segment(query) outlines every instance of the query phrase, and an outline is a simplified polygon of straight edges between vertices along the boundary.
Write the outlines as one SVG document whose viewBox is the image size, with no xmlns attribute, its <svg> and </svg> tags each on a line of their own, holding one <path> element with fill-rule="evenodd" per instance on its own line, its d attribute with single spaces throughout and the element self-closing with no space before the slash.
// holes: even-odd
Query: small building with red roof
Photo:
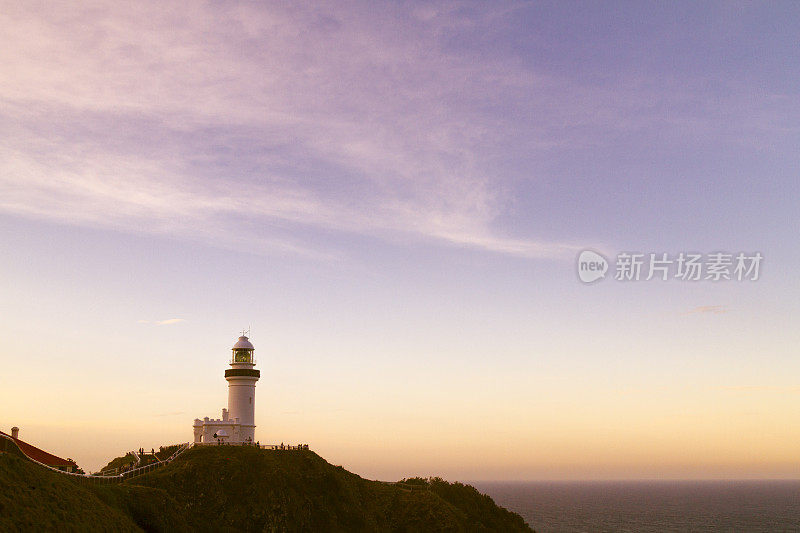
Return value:
<svg viewBox="0 0 800 533">
<path fill-rule="evenodd" d="M 0 435 L 7 438 L 2 440 L 11 439 L 22 453 L 29 458 L 35 461 L 54 468 L 68 472 L 75 472 L 79 469 L 77 465 L 72 459 L 64 459 L 40 449 L 30 444 L 19 439 L 19 428 L 13 427 L 11 435 L 0 431 Z M 0 450 L 4 448 L 0 446 Z"/>
</svg>

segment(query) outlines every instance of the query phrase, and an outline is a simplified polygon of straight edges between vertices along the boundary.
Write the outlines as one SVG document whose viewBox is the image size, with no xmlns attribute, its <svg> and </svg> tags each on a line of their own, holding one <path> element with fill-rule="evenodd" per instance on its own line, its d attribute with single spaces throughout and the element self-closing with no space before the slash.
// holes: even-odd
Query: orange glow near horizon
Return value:
<svg viewBox="0 0 800 533">
<path fill-rule="evenodd" d="M 439 475 L 452 479 L 486 480 L 676 478 L 800 478 L 800 467 L 796 462 L 796 445 L 800 437 L 795 391 L 710 389 L 662 391 L 658 401 L 643 391 L 614 393 L 597 387 L 577 397 L 566 391 L 540 391 L 548 397 L 518 395 L 489 405 L 481 394 L 461 400 L 434 395 L 403 403 L 392 397 L 375 398 L 360 409 L 341 403 L 339 408 L 321 409 L 325 398 L 308 396 L 284 410 L 265 393 L 258 396 L 257 437 L 262 442 L 307 443 L 331 463 L 340 464 L 365 477 L 391 480 L 413 475 Z M 59 455 L 72 457 L 88 470 L 95 470 L 117 455 L 141 446 L 147 449 L 191 439 L 191 418 L 209 413 L 164 412 L 145 420 L 130 417 L 122 424 L 112 419 L 68 418 L 54 426 L 46 418 L 5 422 L 7 432 L 13 424 L 20 426 L 22 439 Z M 224 385 L 219 386 L 218 395 L 223 402 Z"/>
</svg>

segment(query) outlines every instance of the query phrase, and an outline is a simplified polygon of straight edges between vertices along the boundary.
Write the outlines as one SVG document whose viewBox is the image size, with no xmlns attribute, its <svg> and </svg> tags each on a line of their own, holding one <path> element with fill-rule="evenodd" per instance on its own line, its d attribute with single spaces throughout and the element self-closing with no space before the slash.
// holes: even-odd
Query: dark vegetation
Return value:
<svg viewBox="0 0 800 533">
<path fill-rule="evenodd" d="M 134 455 L 129 452 L 124 456 L 118 457 L 114 459 L 101 469 L 100 473 L 107 473 L 118 469 L 122 469 L 129 468 L 133 467 L 136 461 Z"/>
<path fill-rule="evenodd" d="M 176 452 L 181 445 L 177 444 L 168 446 L 161 446 L 154 456 L 151 452 L 146 452 L 140 455 L 140 461 L 137 465 L 135 455 L 131 451 L 123 456 L 118 457 L 112 460 L 99 471 L 102 473 L 109 474 L 126 470 L 132 468 L 145 466 L 149 464 L 159 462 L 169 458 L 172 454 Z"/>
<path fill-rule="evenodd" d="M 223 447 L 194 448 L 184 453 L 168 466 L 120 484 L 95 486 L 51 472 L 15 456 L 0 453 L 0 530 L 207 531 L 455 531 L 530 531 L 520 516 L 494 505 L 491 499 L 468 485 L 447 482 L 439 478 L 413 478 L 396 485 L 366 480 L 339 467 L 333 466 L 311 451 L 260 450 L 254 447 Z"/>
<path fill-rule="evenodd" d="M 123 531 L 141 531 L 131 517 L 117 507 L 110 506 L 101 499 L 93 488 L 79 484 L 68 476 L 52 472 L 25 459 L 9 453 L 1 453 L 0 458 L 0 531 Z"/>
</svg>

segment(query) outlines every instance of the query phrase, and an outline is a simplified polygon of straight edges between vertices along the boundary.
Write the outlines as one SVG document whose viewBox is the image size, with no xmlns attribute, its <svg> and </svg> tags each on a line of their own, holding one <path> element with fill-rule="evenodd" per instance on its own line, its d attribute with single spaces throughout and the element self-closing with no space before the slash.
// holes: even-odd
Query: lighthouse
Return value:
<svg viewBox="0 0 800 533">
<path fill-rule="evenodd" d="M 193 426 L 194 438 L 194 443 L 223 444 L 246 444 L 255 442 L 255 391 L 256 383 L 260 377 L 260 371 L 254 368 L 255 364 L 254 347 L 246 335 L 241 335 L 233 346 L 230 362 L 230 368 L 226 369 L 224 374 L 228 384 L 228 407 L 222 409 L 222 416 L 218 419 L 212 419 L 208 417 L 195 419 Z"/>
<path fill-rule="evenodd" d="M 239 420 L 240 442 L 254 442 L 255 422 L 254 418 L 255 406 L 255 391 L 256 383 L 260 377 L 260 371 L 255 369 L 254 346 L 245 335 L 239 337 L 232 349 L 231 368 L 225 370 L 225 378 L 228 382 L 229 391 L 228 398 L 228 416 Z"/>
</svg>

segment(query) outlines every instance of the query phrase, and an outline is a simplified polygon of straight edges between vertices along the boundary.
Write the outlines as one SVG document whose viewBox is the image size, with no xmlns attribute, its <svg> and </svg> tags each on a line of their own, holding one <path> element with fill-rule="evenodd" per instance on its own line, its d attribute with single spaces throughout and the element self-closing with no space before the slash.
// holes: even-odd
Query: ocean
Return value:
<svg viewBox="0 0 800 533">
<path fill-rule="evenodd" d="M 603 482 L 478 482 L 472 484 L 482 492 L 489 495 L 500 505 L 519 514 L 539 533 L 626 532 L 647 533 L 720 531 L 741 533 L 760 532 L 800 532 L 800 480 L 783 481 L 739 480 L 735 481 L 625 481 Z"/>
</svg>

